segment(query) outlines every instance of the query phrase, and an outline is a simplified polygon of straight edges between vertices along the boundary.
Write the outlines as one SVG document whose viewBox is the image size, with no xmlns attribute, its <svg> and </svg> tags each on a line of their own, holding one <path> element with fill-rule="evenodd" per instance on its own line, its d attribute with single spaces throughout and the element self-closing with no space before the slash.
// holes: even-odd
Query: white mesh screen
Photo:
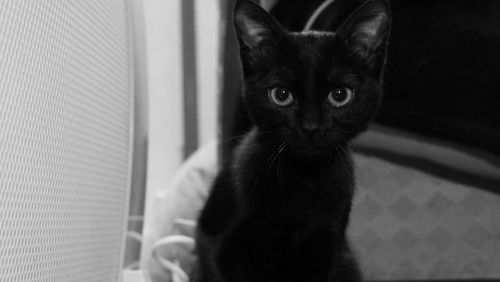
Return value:
<svg viewBox="0 0 500 282">
<path fill-rule="evenodd" d="M 125 230 L 129 180 L 131 100 L 130 91 L 130 68 L 127 7 L 125 1 L 111 0 L 38 1 L 0 0 L 0 282 L 31 281 L 57 282 L 62 281 L 118 281 L 120 276 L 123 239 Z"/>
</svg>

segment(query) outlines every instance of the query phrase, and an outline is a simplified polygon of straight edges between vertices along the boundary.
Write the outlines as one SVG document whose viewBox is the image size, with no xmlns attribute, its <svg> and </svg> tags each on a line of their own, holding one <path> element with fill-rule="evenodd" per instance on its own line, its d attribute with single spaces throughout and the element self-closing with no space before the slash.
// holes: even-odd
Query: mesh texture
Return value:
<svg viewBox="0 0 500 282">
<path fill-rule="evenodd" d="M 120 276 L 123 239 L 128 196 L 131 105 L 128 24 L 126 1 L 101 0 L 87 1 L 34 1 L 0 0 L 0 282 L 33 281 L 57 282 L 62 281 L 118 281 Z"/>
</svg>

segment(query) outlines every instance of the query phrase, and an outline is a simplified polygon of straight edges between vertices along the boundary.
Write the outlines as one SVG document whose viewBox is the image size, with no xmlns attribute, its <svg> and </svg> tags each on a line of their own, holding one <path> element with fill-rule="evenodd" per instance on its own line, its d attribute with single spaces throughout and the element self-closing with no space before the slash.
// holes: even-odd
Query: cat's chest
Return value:
<svg viewBox="0 0 500 282">
<path fill-rule="evenodd" d="M 224 242 L 222 255 L 224 259 L 229 259 L 244 265 L 251 265 L 252 269 L 245 270 L 257 276 L 261 273 L 267 275 L 277 273 L 284 275 L 289 272 L 294 274 L 289 278 L 299 278 L 306 279 L 307 275 L 313 268 L 317 271 L 327 273 L 332 264 L 338 235 L 331 229 L 316 225 L 300 223 L 289 223 L 279 222 L 256 216 L 249 216 L 240 221 L 230 233 Z M 293 279 L 289 281 L 308 281 Z"/>
<path fill-rule="evenodd" d="M 345 185 L 350 178 L 350 172 L 351 168 L 349 164 L 338 163 L 332 164 L 328 163 L 308 166 L 298 161 L 283 160 L 279 159 L 271 161 L 256 155 L 254 158 L 243 161 L 237 166 L 236 175 L 242 185 L 246 188 L 264 187 L 275 190 L 281 188 L 290 190 L 303 191 L 314 189 L 319 189 Z"/>
<path fill-rule="evenodd" d="M 302 222 L 287 222 L 271 220 L 257 216 L 246 218 L 240 222 L 234 231 L 241 240 L 244 246 L 257 250 L 264 248 L 268 249 L 273 248 L 275 253 L 285 255 L 294 250 L 307 249 L 312 247 L 315 240 L 320 240 L 325 248 L 332 243 L 335 237 L 334 229 L 319 225 Z"/>
<path fill-rule="evenodd" d="M 244 176 L 240 178 L 239 187 L 248 200 L 253 200 L 257 206 L 267 207 L 277 212 L 291 213 L 304 211 L 309 213 L 313 213 L 329 210 L 334 207 L 340 202 L 346 201 L 350 201 L 353 183 L 352 179 L 345 172 L 341 172 L 330 166 L 320 167 L 306 171 L 292 167 L 287 164 L 277 167 L 268 167 L 256 166 L 249 168 Z M 342 170 L 346 170 L 350 168 L 342 168 Z"/>
<path fill-rule="evenodd" d="M 311 160 L 307 161 L 294 156 L 293 152 L 285 150 L 280 150 L 281 146 L 257 146 L 251 135 L 240 146 L 233 161 L 233 171 L 234 180 L 244 189 L 260 189 L 275 190 L 284 189 L 301 193 L 308 191 L 327 189 L 334 187 L 338 189 L 350 184 L 352 181 L 352 165 L 349 155 L 336 156 L 326 159 Z"/>
</svg>

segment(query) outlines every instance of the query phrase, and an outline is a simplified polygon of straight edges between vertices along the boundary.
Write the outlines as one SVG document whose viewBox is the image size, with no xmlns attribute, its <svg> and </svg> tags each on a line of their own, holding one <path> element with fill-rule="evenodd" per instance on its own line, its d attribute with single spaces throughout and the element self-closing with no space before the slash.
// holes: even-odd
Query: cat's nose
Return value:
<svg viewBox="0 0 500 282">
<path fill-rule="evenodd" d="M 314 138 L 319 135 L 320 131 L 320 126 L 316 123 L 303 123 L 301 127 L 301 130 L 303 134 L 309 138 Z"/>
</svg>

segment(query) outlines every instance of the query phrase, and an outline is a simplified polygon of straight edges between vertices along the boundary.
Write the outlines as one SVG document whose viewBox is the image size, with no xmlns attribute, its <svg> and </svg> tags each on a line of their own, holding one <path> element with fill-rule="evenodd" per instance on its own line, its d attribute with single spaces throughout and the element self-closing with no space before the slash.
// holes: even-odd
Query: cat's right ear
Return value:
<svg viewBox="0 0 500 282">
<path fill-rule="evenodd" d="M 385 61 L 388 38 L 390 34 L 391 19 L 390 18 L 390 7 L 387 0 L 368 0 L 363 4 L 352 14 L 348 18 L 337 31 L 337 37 L 341 39 L 346 49 L 350 51 L 367 64 L 374 74 L 379 75 L 381 74 Z"/>
<path fill-rule="evenodd" d="M 272 16 L 256 3 L 248 0 L 238 0 L 235 5 L 234 14 L 234 24 L 239 42 L 241 47 L 246 47 L 250 49 L 253 49 L 264 43 L 275 42 L 281 37 L 283 33 L 282 29 Z"/>
</svg>

